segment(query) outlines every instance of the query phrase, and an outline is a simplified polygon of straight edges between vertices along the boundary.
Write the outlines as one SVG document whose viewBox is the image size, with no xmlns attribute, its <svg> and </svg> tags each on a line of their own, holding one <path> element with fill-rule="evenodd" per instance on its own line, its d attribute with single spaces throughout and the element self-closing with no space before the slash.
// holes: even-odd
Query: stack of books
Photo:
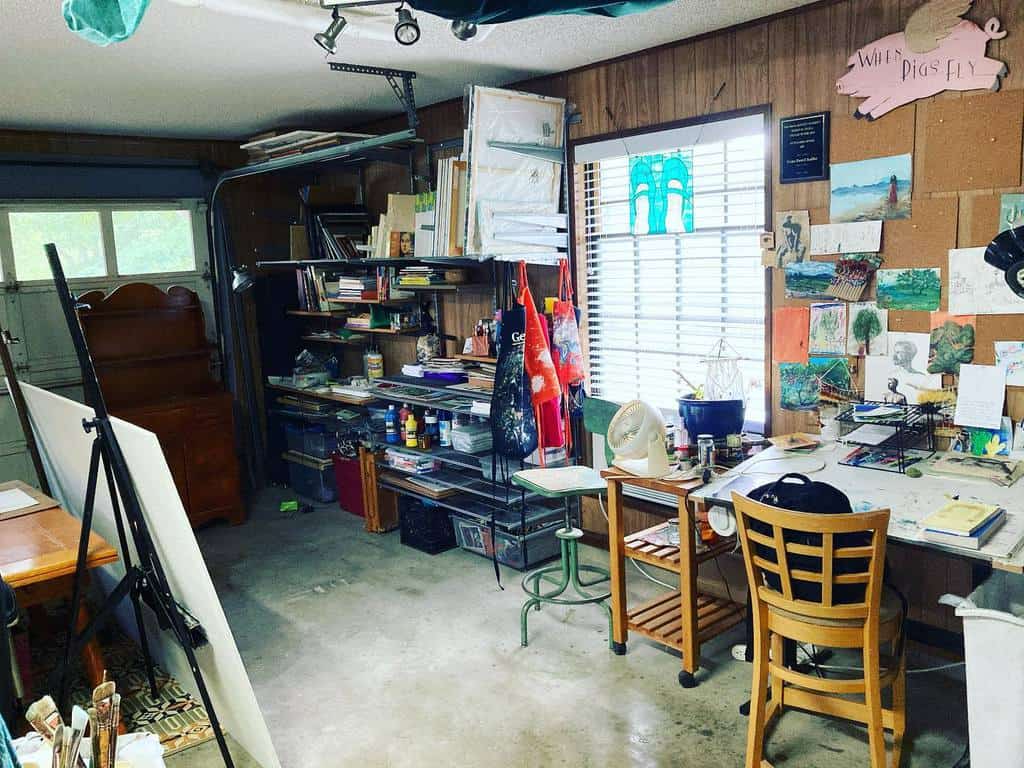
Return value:
<svg viewBox="0 0 1024 768">
<path fill-rule="evenodd" d="M 1006 511 L 1002 507 L 969 500 L 953 500 L 925 519 L 922 523 L 924 530 L 922 535 L 925 540 L 935 543 L 972 550 L 980 550 L 1002 525 L 1006 516 Z"/>
<path fill-rule="evenodd" d="M 903 420 L 907 414 L 907 409 L 901 406 L 867 403 L 863 404 L 854 404 L 853 421 L 859 423 L 889 423 Z"/>
<path fill-rule="evenodd" d="M 370 229 L 368 215 L 364 206 L 335 206 L 330 210 L 311 211 L 307 232 L 312 239 L 310 251 L 313 258 L 327 260 L 353 260 L 361 258 Z"/>
<path fill-rule="evenodd" d="M 375 301 L 379 299 L 378 282 L 375 276 L 343 276 L 338 279 L 332 295 L 335 298 L 348 301 L 360 301 L 371 300 Z"/>
<path fill-rule="evenodd" d="M 472 367 L 467 369 L 468 380 L 466 384 L 474 389 L 490 392 L 493 392 L 495 380 L 496 368 L 496 364 L 484 363 L 477 363 Z"/>
<path fill-rule="evenodd" d="M 444 273 L 428 266 L 412 266 L 401 269 L 396 276 L 396 284 L 400 286 L 429 286 L 444 283 Z"/>
<path fill-rule="evenodd" d="M 318 272 L 313 266 L 296 269 L 298 296 L 298 305 L 300 310 L 310 312 L 325 312 L 331 309 L 327 299 L 330 293 L 322 272 Z"/>
</svg>

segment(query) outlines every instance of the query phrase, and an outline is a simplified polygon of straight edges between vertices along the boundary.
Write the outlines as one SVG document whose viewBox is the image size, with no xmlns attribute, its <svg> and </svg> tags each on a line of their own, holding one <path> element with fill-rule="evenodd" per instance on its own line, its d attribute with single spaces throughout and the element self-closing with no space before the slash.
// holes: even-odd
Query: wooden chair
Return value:
<svg viewBox="0 0 1024 768">
<path fill-rule="evenodd" d="M 754 638 L 754 671 L 745 768 L 772 768 L 763 757 L 765 731 L 786 706 L 866 724 L 868 732 L 871 768 L 885 768 L 884 728 L 893 731 L 892 766 L 899 767 L 905 728 L 905 661 L 902 638 L 903 608 L 899 594 L 882 586 L 889 510 L 833 515 L 792 512 L 755 502 L 734 492 L 733 497 L 752 599 Z M 783 639 L 834 648 L 862 648 L 864 674 L 858 679 L 827 679 L 798 672 L 783 665 Z M 859 602 L 836 602 L 836 592 L 850 591 L 850 585 L 864 585 L 864 593 Z M 870 546 L 845 546 L 839 536 L 860 533 Z M 821 541 L 816 545 L 795 543 L 787 533 L 812 534 L 811 541 Z M 882 709 L 881 690 L 892 687 L 892 709 Z M 881 658 L 880 644 L 891 643 L 893 656 Z M 809 584 L 813 593 L 820 591 L 820 599 L 806 599 Z M 801 555 L 796 568 L 790 560 Z M 863 696 L 863 703 L 850 696 Z"/>
</svg>

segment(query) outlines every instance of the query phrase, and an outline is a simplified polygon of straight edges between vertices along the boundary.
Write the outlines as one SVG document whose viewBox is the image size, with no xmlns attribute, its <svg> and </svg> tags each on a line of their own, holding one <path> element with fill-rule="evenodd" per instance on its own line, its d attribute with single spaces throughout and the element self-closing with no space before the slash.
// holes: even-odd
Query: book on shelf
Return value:
<svg viewBox="0 0 1024 768">
<path fill-rule="evenodd" d="M 303 311 L 312 312 L 327 312 L 331 309 L 327 299 L 329 295 L 323 273 L 317 271 L 313 265 L 296 269 L 296 273 L 298 300 L 298 308 Z"/>
</svg>

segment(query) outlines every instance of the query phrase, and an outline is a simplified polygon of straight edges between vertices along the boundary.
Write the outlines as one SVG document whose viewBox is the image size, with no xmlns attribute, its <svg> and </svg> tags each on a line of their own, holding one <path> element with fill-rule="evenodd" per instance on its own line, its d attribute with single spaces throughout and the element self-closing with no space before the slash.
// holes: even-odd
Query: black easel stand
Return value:
<svg viewBox="0 0 1024 768">
<path fill-rule="evenodd" d="M 87 402 L 94 408 L 95 419 L 83 420 L 82 427 L 88 433 L 95 432 L 90 461 L 67 638 L 59 672 L 58 705 L 66 704 L 70 663 L 126 596 L 131 599 L 152 695 L 157 695 L 154 667 L 142 613 L 143 600 L 154 611 L 161 629 L 170 629 L 186 656 L 212 727 L 226 768 L 233 768 L 233 762 L 194 652 L 196 632 L 191 632 L 180 607 L 173 596 L 147 526 L 131 474 L 112 426 L 76 310 L 77 303 L 68 286 L 56 248 L 53 244 L 46 244 L 45 248 L 67 325 L 78 357 Z M 82 632 L 77 634 L 76 625 L 87 571 L 86 564 L 101 462 L 110 497 L 126 574 L 106 599 L 102 607 Z M 139 562 L 133 562 L 128 540 L 128 532 Z"/>
</svg>

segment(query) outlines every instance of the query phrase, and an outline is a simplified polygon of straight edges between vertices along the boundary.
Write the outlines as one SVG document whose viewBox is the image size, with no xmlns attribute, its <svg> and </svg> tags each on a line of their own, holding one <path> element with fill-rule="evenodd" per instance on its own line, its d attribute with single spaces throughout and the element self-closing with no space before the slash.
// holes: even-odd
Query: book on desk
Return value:
<svg viewBox="0 0 1024 768">
<path fill-rule="evenodd" d="M 1006 510 L 1000 506 L 965 500 L 953 500 L 922 521 L 923 530 L 922 536 L 925 540 L 940 544 L 979 551 L 990 541 L 1003 525 L 1007 516 Z"/>
</svg>

